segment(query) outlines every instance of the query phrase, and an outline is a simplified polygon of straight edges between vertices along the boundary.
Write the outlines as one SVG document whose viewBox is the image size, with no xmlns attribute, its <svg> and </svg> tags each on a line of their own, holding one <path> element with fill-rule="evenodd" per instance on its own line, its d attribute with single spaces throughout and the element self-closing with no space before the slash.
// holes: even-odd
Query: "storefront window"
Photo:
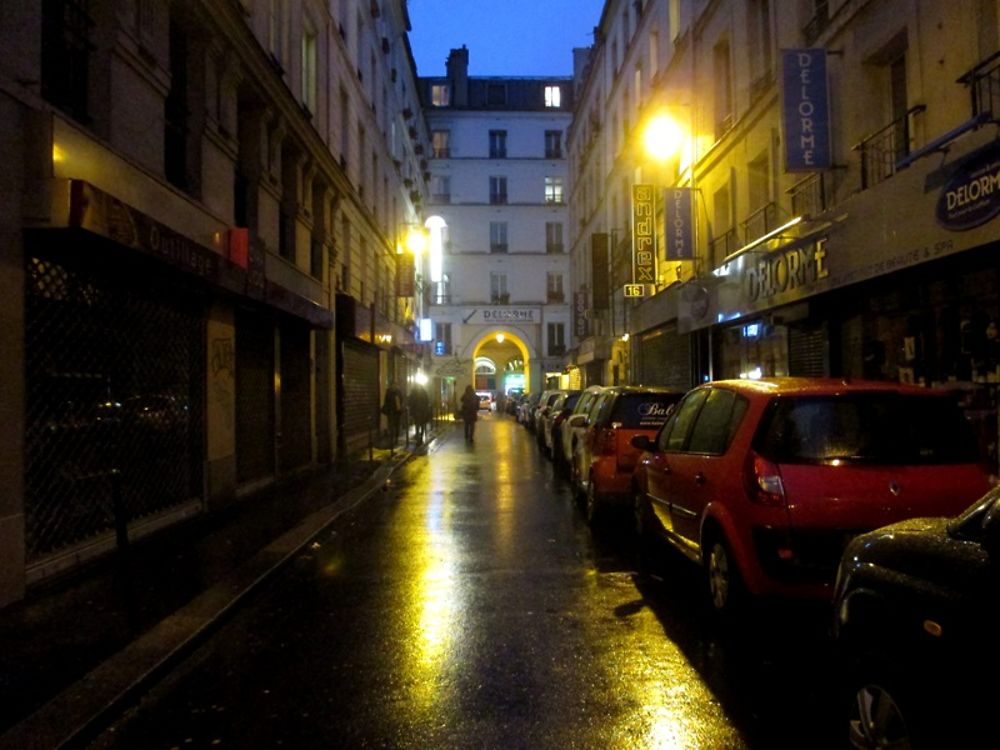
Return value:
<svg viewBox="0 0 1000 750">
<path fill-rule="evenodd" d="M 786 326 L 776 325 L 767 325 L 760 319 L 739 324 L 723 330 L 720 348 L 720 370 L 715 377 L 722 379 L 776 377 L 787 376 L 789 372 L 788 357 L 788 332 Z"/>
</svg>

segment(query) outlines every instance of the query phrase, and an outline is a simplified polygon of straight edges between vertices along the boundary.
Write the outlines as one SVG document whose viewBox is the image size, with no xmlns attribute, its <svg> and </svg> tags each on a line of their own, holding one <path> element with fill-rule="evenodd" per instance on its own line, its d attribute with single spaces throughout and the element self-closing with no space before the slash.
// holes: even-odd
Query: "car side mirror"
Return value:
<svg viewBox="0 0 1000 750">
<path fill-rule="evenodd" d="M 634 435 L 631 440 L 631 445 L 636 448 L 642 451 L 649 451 L 653 450 L 654 446 L 652 442 L 647 435 Z"/>
<path fill-rule="evenodd" d="M 1000 563 L 1000 503 L 994 501 L 993 505 L 987 513 L 982 522 L 982 532 L 981 545 L 996 563 Z"/>
</svg>

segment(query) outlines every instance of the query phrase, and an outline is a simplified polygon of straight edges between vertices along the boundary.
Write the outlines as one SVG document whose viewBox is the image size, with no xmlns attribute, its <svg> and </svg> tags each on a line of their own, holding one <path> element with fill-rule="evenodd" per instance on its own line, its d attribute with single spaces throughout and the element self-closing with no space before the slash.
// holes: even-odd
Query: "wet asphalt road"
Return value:
<svg viewBox="0 0 1000 750">
<path fill-rule="evenodd" d="M 340 519 L 262 589 L 228 623 L 93 744 L 96 748 L 283 747 L 494 747 L 819 748 L 840 746 L 831 721 L 837 702 L 824 612 L 776 606 L 736 631 L 722 630 L 708 615 L 698 569 L 664 549 L 655 577 L 637 576 L 625 527 L 595 535 L 588 529 L 565 484 L 539 454 L 533 436 L 508 417 L 490 415 L 478 422 L 475 446 L 465 445 L 459 426 L 397 474 L 390 488 Z"/>
</svg>

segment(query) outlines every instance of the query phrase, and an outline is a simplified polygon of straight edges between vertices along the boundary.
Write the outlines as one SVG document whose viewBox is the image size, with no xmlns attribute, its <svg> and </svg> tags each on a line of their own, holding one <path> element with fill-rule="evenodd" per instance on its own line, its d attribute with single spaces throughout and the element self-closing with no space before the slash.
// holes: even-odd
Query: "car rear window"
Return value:
<svg viewBox="0 0 1000 750">
<path fill-rule="evenodd" d="M 976 442 L 970 426 L 955 402 L 945 398 L 912 396 L 890 393 L 834 396 L 779 398 L 758 433 L 755 448 L 767 458 L 780 463 L 807 463 L 840 460 L 862 463 L 889 464 L 941 464 L 975 462 L 979 460 Z"/>
<path fill-rule="evenodd" d="M 679 400 L 682 394 L 648 393 L 628 393 L 620 395 L 615 401 L 609 421 L 620 423 L 623 428 L 630 429 L 658 429 L 666 420 L 671 406 Z"/>
</svg>

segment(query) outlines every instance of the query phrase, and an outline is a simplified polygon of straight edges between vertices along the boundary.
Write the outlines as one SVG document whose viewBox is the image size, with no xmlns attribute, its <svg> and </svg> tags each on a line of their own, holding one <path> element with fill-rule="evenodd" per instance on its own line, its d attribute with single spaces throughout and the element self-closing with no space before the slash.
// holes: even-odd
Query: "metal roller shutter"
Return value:
<svg viewBox="0 0 1000 750">
<path fill-rule="evenodd" d="M 636 351 L 636 363 L 635 374 L 636 382 L 643 385 L 660 386 L 684 390 L 688 389 L 692 386 L 691 352 L 690 336 L 678 334 L 676 324 L 670 324 L 641 336 Z"/>
<path fill-rule="evenodd" d="M 377 348 L 359 341 L 349 339 L 342 341 L 343 368 L 341 374 L 341 387 L 339 393 L 343 408 L 343 418 L 340 426 L 344 448 L 349 455 L 368 447 L 369 435 L 373 438 L 377 435 L 378 428 L 377 419 L 379 410 L 378 371 L 379 354 Z"/>
<path fill-rule="evenodd" d="M 191 290 L 167 280 L 155 281 L 145 274 L 142 285 L 136 284 L 137 269 L 109 264 L 99 270 L 89 261 L 29 256 L 26 269 L 26 379 L 27 385 L 25 523 L 28 561 L 35 561 L 105 534 L 114 527 L 115 493 L 120 493 L 127 521 L 148 518 L 200 497 L 203 450 L 204 315 L 199 297 Z"/>
<path fill-rule="evenodd" d="M 236 315 L 236 378 L 237 400 L 236 418 L 237 476 L 241 483 L 272 476 L 275 469 L 274 444 L 274 335 L 273 322 L 265 315 L 241 309 Z"/>
<path fill-rule="evenodd" d="M 827 337 L 825 325 L 809 329 L 789 326 L 789 375 L 794 376 L 822 377 L 828 374 L 827 369 Z"/>
</svg>

